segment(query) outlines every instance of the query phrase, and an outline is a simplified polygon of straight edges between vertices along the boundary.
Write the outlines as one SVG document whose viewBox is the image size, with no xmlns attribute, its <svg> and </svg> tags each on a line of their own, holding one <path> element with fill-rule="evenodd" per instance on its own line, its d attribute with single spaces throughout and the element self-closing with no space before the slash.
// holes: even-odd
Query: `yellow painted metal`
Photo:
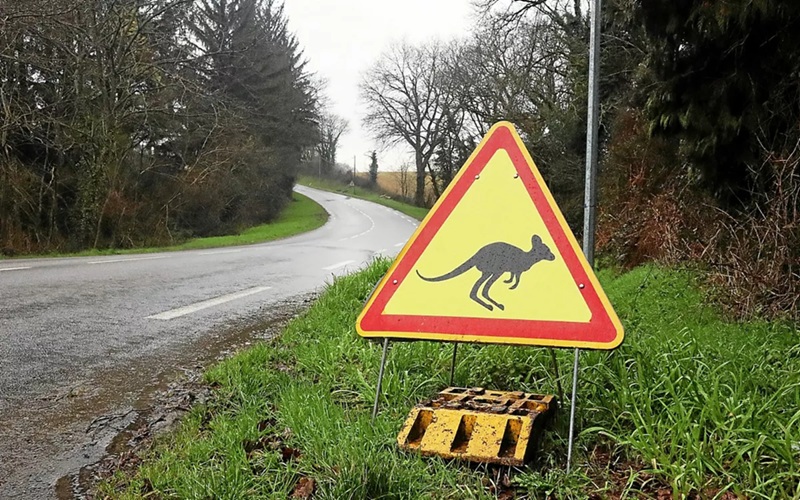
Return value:
<svg viewBox="0 0 800 500">
<path fill-rule="evenodd" d="M 439 393 L 436 398 L 420 403 L 412 409 L 397 438 L 398 444 L 402 449 L 449 458 L 457 458 L 471 461 L 497 463 L 507 465 L 522 465 L 533 456 L 543 427 L 556 408 L 555 396 L 531 394 L 520 392 L 492 391 L 481 388 L 450 387 Z"/>
</svg>

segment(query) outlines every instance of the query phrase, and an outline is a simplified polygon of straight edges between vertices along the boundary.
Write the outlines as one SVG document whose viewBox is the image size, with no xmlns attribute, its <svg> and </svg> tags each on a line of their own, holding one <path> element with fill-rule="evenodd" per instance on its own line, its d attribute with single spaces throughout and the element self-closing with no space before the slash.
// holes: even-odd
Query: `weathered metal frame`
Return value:
<svg viewBox="0 0 800 500">
<path fill-rule="evenodd" d="M 379 408 L 379 400 L 382 388 L 382 380 L 384 375 L 386 362 L 390 339 L 387 336 L 384 340 L 375 398 L 372 412 L 371 421 L 373 425 Z M 560 402 L 564 402 L 564 397 L 557 360 L 554 349 L 550 348 L 550 350 L 557 387 L 559 400 Z M 458 342 L 453 342 L 453 352 L 451 362 L 449 381 L 449 385 L 453 386 L 457 355 Z"/>
<path fill-rule="evenodd" d="M 371 423 L 374 424 L 375 419 L 377 415 L 379 404 L 379 400 L 381 393 L 382 385 L 382 381 L 384 373 L 387 355 L 389 344 L 389 337 L 384 338 L 382 355 L 376 392 L 372 415 L 371 418 Z"/>
</svg>

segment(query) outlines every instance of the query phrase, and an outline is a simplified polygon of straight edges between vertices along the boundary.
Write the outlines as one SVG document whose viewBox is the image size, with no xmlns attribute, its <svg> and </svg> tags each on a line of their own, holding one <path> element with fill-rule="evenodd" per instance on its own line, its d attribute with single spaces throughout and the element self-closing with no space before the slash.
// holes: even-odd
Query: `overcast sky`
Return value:
<svg viewBox="0 0 800 500">
<path fill-rule="evenodd" d="M 395 149 L 381 153 L 380 146 L 362 126 L 363 106 L 359 98 L 358 85 L 363 74 L 392 42 L 405 39 L 410 42 L 421 42 L 434 38 L 448 40 L 467 35 L 474 18 L 471 0 L 285 0 L 285 9 L 291 29 L 297 36 L 309 63 L 309 69 L 327 82 L 326 93 L 331 103 L 332 111 L 348 120 L 351 130 L 341 138 L 337 155 L 337 162 L 352 165 L 354 154 L 359 172 L 366 169 L 368 151 L 379 149 L 379 164 L 382 170 L 396 169 L 400 161 L 412 159 L 402 150 Z"/>
</svg>

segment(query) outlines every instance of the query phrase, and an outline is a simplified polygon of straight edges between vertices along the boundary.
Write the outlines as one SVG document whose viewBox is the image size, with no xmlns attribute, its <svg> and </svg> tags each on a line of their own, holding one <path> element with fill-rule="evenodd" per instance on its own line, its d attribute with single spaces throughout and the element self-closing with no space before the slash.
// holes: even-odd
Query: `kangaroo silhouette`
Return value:
<svg viewBox="0 0 800 500">
<path fill-rule="evenodd" d="M 510 273 L 510 277 L 504 283 L 514 283 L 508 288 L 514 290 L 519 284 L 522 273 L 528 271 L 535 264 L 543 260 L 550 261 L 555 260 L 555 256 L 538 235 L 534 235 L 531 239 L 532 247 L 530 251 L 525 251 L 513 245 L 503 242 L 493 242 L 482 247 L 475 254 L 462 264 L 446 274 L 435 277 L 425 277 L 416 269 L 417 275 L 422 279 L 429 282 L 440 282 L 454 278 L 466 272 L 475 267 L 481 274 L 470 291 L 469 296 L 472 300 L 491 311 L 496 307 L 501 310 L 505 309 L 504 305 L 500 304 L 489 296 L 489 291 L 496 281 L 505 273 Z M 479 290 L 481 295 L 485 301 L 478 295 Z"/>
</svg>

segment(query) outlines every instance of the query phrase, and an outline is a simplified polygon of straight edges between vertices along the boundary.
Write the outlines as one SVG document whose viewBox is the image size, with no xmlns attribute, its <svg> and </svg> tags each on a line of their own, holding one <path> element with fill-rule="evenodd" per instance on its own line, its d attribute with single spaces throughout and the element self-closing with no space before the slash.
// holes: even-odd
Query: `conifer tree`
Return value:
<svg viewBox="0 0 800 500">
<path fill-rule="evenodd" d="M 369 174 L 369 178 L 370 184 L 374 186 L 377 185 L 378 172 L 378 168 L 377 153 L 373 150 L 371 153 L 370 157 Z"/>
<path fill-rule="evenodd" d="M 784 143 L 785 134 L 795 128 L 800 120 L 800 81 L 797 77 L 800 67 L 800 5 L 796 2 L 730 2 L 639 0 L 639 5 L 650 42 L 650 51 L 647 63 L 649 74 L 642 86 L 648 89 L 647 109 L 651 120 L 651 130 L 659 134 L 679 137 L 694 163 L 700 167 L 701 180 L 725 203 L 739 206 L 770 184 L 769 174 L 759 168 L 762 148 L 772 149 L 776 143 Z"/>
</svg>

